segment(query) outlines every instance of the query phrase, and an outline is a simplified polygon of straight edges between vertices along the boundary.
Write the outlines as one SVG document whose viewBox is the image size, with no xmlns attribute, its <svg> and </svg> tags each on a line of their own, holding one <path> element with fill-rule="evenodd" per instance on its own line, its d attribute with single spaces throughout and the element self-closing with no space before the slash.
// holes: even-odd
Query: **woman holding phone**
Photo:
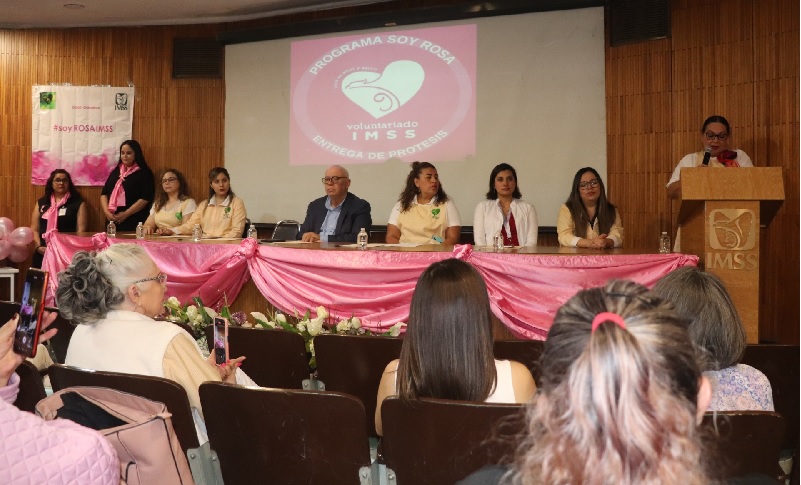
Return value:
<svg viewBox="0 0 801 485">
<path fill-rule="evenodd" d="M 116 244 L 97 254 L 79 252 L 75 254 L 69 267 L 59 274 L 59 285 L 56 293 L 59 310 L 65 318 L 78 324 L 71 338 L 66 357 L 66 364 L 89 369 L 164 377 L 175 381 L 186 390 L 190 403 L 195 411 L 196 425 L 201 442 L 207 441 L 201 410 L 198 388 L 203 381 L 220 381 L 250 385 L 257 385 L 238 368 L 244 357 L 238 357 L 218 366 L 213 359 L 206 359 L 195 342 L 187 332 L 172 323 L 152 319 L 162 313 L 167 278 L 141 246 L 134 244 Z"/>
</svg>

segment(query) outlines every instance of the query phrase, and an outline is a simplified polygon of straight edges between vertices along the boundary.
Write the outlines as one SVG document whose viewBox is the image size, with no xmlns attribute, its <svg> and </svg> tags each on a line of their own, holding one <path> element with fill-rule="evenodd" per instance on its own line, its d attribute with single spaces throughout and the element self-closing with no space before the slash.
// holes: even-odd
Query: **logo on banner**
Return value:
<svg viewBox="0 0 801 485">
<path fill-rule="evenodd" d="M 756 225 L 756 217 L 753 211 L 746 209 L 719 209 L 710 211 L 709 218 L 709 235 L 711 248 L 718 250 L 746 251 L 755 248 L 758 229 Z"/>
<path fill-rule="evenodd" d="M 39 99 L 40 109 L 46 109 L 51 110 L 56 108 L 55 99 L 55 92 L 41 92 L 39 95 Z"/>
<path fill-rule="evenodd" d="M 421 89 L 425 77 L 425 73 L 421 65 L 413 61 L 396 61 L 389 64 L 381 73 L 371 72 L 354 72 L 346 76 L 342 81 L 342 92 L 353 102 L 375 118 L 378 119 L 395 111 L 409 101 Z"/>
<path fill-rule="evenodd" d="M 476 25 L 465 25 L 301 41 L 292 43 L 290 164 L 331 164 L 331 156 L 345 163 L 382 162 L 391 158 L 407 159 L 458 160 L 475 155 L 475 103 Z"/>
<path fill-rule="evenodd" d="M 116 93 L 115 100 L 115 110 L 128 110 L 128 93 Z"/>
</svg>

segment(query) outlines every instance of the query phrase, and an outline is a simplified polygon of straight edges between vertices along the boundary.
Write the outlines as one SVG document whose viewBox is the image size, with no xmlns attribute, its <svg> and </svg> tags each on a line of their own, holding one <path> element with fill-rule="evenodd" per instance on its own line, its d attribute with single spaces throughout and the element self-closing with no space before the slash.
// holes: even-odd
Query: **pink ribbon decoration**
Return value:
<svg viewBox="0 0 801 485">
<path fill-rule="evenodd" d="M 90 238 L 54 232 L 48 241 L 43 267 L 54 275 L 68 266 L 74 253 L 80 250 L 100 250 L 111 242 L 128 242 L 143 245 L 160 269 L 169 276 L 167 296 L 176 296 L 182 303 L 199 294 L 207 306 L 217 306 L 225 298 L 232 304 L 246 281 L 251 278 L 259 291 L 271 304 L 289 314 L 324 306 L 334 319 L 358 316 L 367 330 L 383 332 L 399 321 L 407 321 L 411 297 L 420 274 L 432 263 L 454 257 L 472 264 L 485 280 L 493 313 L 517 337 L 531 339 L 544 339 L 559 307 L 579 290 L 604 285 L 610 279 L 628 279 L 650 287 L 660 278 L 678 267 L 697 264 L 697 256 L 680 254 L 582 254 L 578 255 L 493 253 L 473 251 L 472 245 L 457 245 L 452 252 L 374 251 L 345 251 L 260 245 L 248 238 L 237 244 L 190 244 L 178 242 L 126 239 L 109 239 L 102 233 Z M 50 277 L 51 287 L 55 290 L 58 278 Z M 50 291 L 47 300 L 52 304 L 54 292 Z"/>
</svg>

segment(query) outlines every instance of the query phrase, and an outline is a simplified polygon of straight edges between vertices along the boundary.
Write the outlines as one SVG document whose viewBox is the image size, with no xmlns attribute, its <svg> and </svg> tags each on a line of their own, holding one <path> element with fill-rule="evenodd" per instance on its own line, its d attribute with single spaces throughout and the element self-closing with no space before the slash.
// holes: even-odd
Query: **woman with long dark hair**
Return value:
<svg viewBox="0 0 801 485">
<path fill-rule="evenodd" d="M 44 235 L 55 230 L 62 232 L 86 232 L 88 216 L 85 202 L 73 183 L 69 172 L 63 169 L 57 169 L 52 171 L 46 183 L 44 196 L 37 200 L 32 212 L 31 224 L 37 249 L 34 253 L 31 267 L 41 267 L 42 260 L 46 249 L 46 242 Z"/>
<path fill-rule="evenodd" d="M 537 246 L 538 227 L 537 214 L 534 206 L 521 200 L 522 195 L 518 186 L 516 170 L 510 164 L 502 163 L 491 170 L 489 182 L 489 190 L 486 195 L 486 200 L 479 203 L 475 209 L 473 225 L 474 233 L 474 241 L 477 246 L 491 245 L 496 235 L 501 234 L 505 246 Z"/>
<path fill-rule="evenodd" d="M 386 397 L 393 395 L 410 400 L 425 397 L 482 402 L 524 403 L 528 401 L 536 390 L 532 375 L 524 365 L 514 361 L 494 359 L 491 312 L 485 283 L 477 271 L 467 263 L 456 259 L 448 259 L 433 264 L 427 268 L 419 278 L 411 300 L 409 320 L 402 347 L 400 358 L 389 363 L 385 369 L 378 389 L 375 422 L 378 433 L 382 435 L 381 404 Z"/>
<path fill-rule="evenodd" d="M 613 204 L 609 203 L 606 197 L 604 184 L 598 172 L 589 166 L 581 169 L 575 174 L 570 195 L 565 203 L 560 209 L 557 221 L 557 229 L 560 246 L 603 249 L 604 248 L 621 247 L 623 240 L 623 229 L 619 212 Z"/>
<path fill-rule="evenodd" d="M 126 140 L 120 145 L 119 162 L 107 179 L 100 196 L 101 208 L 108 222 L 114 221 L 118 231 L 134 231 L 140 221 L 144 223 L 148 217 L 150 206 L 154 198 L 155 189 L 153 173 L 147 164 L 140 143 L 135 140 Z"/>
</svg>

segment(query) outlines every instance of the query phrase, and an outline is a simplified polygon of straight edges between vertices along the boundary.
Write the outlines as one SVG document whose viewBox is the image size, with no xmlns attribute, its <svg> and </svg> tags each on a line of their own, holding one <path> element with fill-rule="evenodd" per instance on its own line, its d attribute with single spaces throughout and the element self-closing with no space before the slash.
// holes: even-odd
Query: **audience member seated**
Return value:
<svg viewBox="0 0 801 485">
<path fill-rule="evenodd" d="M 140 221 L 144 223 L 148 216 L 150 207 L 153 200 L 155 191 L 153 174 L 146 162 L 139 142 L 132 140 L 127 140 L 120 145 L 120 158 L 117 166 L 110 174 L 101 192 L 100 204 L 107 221 L 114 221 L 118 231 L 134 231 Z"/>
<path fill-rule="evenodd" d="M 712 484 L 705 469 L 699 427 L 711 396 L 710 382 L 702 375 L 686 324 L 669 304 L 642 286 L 628 281 L 611 281 L 604 287 L 583 290 L 566 302 L 558 311 L 548 335 L 541 361 L 542 373 L 539 390 L 528 406 L 526 435 L 511 468 L 484 469 L 461 482 L 468 485 L 507 483 L 519 485 L 540 484 Z"/>
<path fill-rule="evenodd" d="M 405 243 L 423 243 L 453 245 L 459 242 L 461 227 L 460 216 L 455 204 L 447 195 L 441 185 L 436 168 L 429 162 L 414 162 L 407 178 L 405 187 L 391 213 L 387 227 L 386 242 L 390 244 Z"/>
<path fill-rule="evenodd" d="M 579 170 L 574 177 L 571 194 L 560 209 L 557 221 L 557 230 L 560 246 L 602 249 L 622 246 L 623 240 L 623 229 L 619 212 L 616 207 L 607 200 L 603 182 L 597 171 L 589 166 Z"/>
<path fill-rule="evenodd" d="M 116 485 L 120 483 L 120 465 L 115 451 L 110 442 L 96 431 L 81 426 L 69 420 L 61 419 L 46 422 L 34 414 L 21 411 L 12 404 L 18 395 L 20 379 L 14 371 L 23 361 L 24 357 L 13 352 L 12 348 L 18 317 L 16 316 L 0 328 L 0 483 L 5 485 L 42 484 L 62 485 L 84 483 L 103 485 Z M 52 328 L 39 337 L 41 342 L 48 340 L 56 331 Z M 53 313 L 44 317 L 43 327 L 48 326 L 57 316 Z"/>
<path fill-rule="evenodd" d="M 213 353 L 207 361 L 191 336 L 180 327 L 165 321 L 157 321 L 152 318 L 162 313 L 167 277 L 159 269 L 142 247 L 134 244 L 116 244 L 95 255 L 85 252 L 76 253 L 69 267 L 59 274 L 57 300 L 60 313 L 67 319 L 78 324 L 71 338 L 65 364 L 87 369 L 164 377 L 175 381 L 185 389 L 194 411 L 201 444 L 207 440 L 200 412 L 199 385 L 206 381 L 220 381 L 256 385 L 237 368 L 244 357 L 233 359 L 219 367 L 214 364 Z"/>
<path fill-rule="evenodd" d="M 157 188 L 155 200 L 149 216 L 144 224 L 145 234 L 161 234 L 164 229 L 172 229 L 183 224 L 184 220 L 188 220 L 197 208 L 195 201 L 189 195 L 189 188 L 182 173 L 175 169 L 170 168 L 163 171 L 160 180 L 160 184 Z"/>
<path fill-rule="evenodd" d="M 738 149 L 734 151 L 728 149 L 730 140 L 731 130 L 729 123 L 723 116 L 715 115 L 705 119 L 701 129 L 701 141 L 705 150 L 685 155 L 675 168 L 666 187 L 669 198 L 679 198 L 681 194 L 681 185 L 680 176 L 682 168 L 699 167 L 705 166 L 703 162 L 706 150 L 710 149 L 710 157 L 706 166 L 713 167 L 753 167 L 752 161 L 744 151 Z"/>
<path fill-rule="evenodd" d="M 537 215 L 534 206 L 521 200 L 522 195 L 517 184 L 517 177 L 515 169 L 509 164 L 503 163 L 498 165 L 492 170 L 489 182 L 489 190 L 486 195 L 487 200 L 480 202 L 475 209 L 474 218 L 474 243 L 479 246 L 491 245 L 496 234 L 502 234 L 504 246 L 536 246 L 538 233 Z"/>
<path fill-rule="evenodd" d="M 477 271 L 467 263 L 456 259 L 448 259 L 431 264 L 419 278 L 411 300 L 409 319 L 399 360 L 394 360 L 386 366 L 378 389 L 375 422 L 378 435 L 382 435 L 381 405 L 386 397 L 393 395 L 409 400 L 426 397 L 456 400 L 503 403 L 526 403 L 537 389 L 529 370 L 519 362 L 494 359 L 491 314 L 485 283 Z"/>
<path fill-rule="evenodd" d="M 349 192 L 350 182 L 348 171 L 343 166 L 333 165 L 326 170 L 322 181 L 327 195 L 311 202 L 308 206 L 305 219 L 298 234 L 297 238 L 305 242 L 356 242 L 357 236 L 362 228 L 369 232 L 372 224 L 370 203 Z"/>
<path fill-rule="evenodd" d="M 87 212 L 86 205 L 81 195 L 73 184 L 69 172 L 63 169 L 55 169 L 46 182 L 44 196 L 37 201 L 33 209 L 31 224 L 37 249 L 34 253 L 31 266 L 40 268 L 46 248 L 46 241 L 44 236 L 54 230 L 61 232 L 85 232 L 87 227 Z"/>
<path fill-rule="evenodd" d="M 241 238 L 243 233 L 247 216 L 245 206 L 242 200 L 236 196 L 230 186 L 230 177 L 228 171 L 222 167 L 214 167 L 209 173 L 209 197 L 201 203 L 191 217 L 180 226 L 171 229 L 165 228 L 159 232 L 163 235 L 170 235 L 174 234 L 191 235 L 195 225 L 200 225 L 203 232 L 203 237 Z"/>
<path fill-rule="evenodd" d="M 672 302 L 679 313 L 689 321 L 690 336 L 701 352 L 703 371 L 712 383 L 713 393 L 710 411 L 741 411 L 745 410 L 774 411 L 774 406 L 771 386 L 766 376 L 754 367 L 739 363 L 746 349 L 746 334 L 736 309 L 723 283 L 713 274 L 702 271 L 695 267 L 683 267 L 673 271 L 659 280 L 653 289 L 655 293 Z"/>
</svg>

